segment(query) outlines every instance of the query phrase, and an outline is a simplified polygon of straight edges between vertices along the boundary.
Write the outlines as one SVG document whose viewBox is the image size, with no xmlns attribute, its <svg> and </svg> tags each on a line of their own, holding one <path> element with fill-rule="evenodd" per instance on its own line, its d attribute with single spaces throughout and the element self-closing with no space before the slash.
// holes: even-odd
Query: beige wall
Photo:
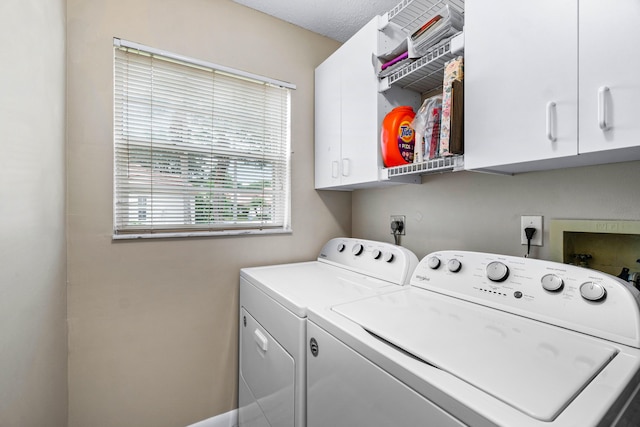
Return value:
<svg viewBox="0 0 640 427">
<path fill-rule="evenodd" d="M 520 246 L 520 215 L 544 215 L 544 247 L 532 248 L 532 257 L 550 259 L 549 236 L 550 219 L 603 219 L 640 220 L 640 161 L 615 164 L 504 176 L 467 172 L 451 173 L 424 177 L 422 185 L 406 185 L 382 189 L 356 191 L 353 196 L 353 233 L 355 237 L 392 241 L 389 231 L 389 214 L 407 215 L 407 235 L 402 237 L 402 244 L 415 252 L 419 259 L 434 250 L 455 249 L 491 252 L 522 256 L 526 253 L 526 246 Z"/>
<path fill-rule="evenodd" d="M 0 55 L 2 63 L 0 67 L 0 226 L 0 427 L 63 427 L 67 425 L 67 345 L 66 318 L 65 169 L 65 0 L 3 0 L 0 4 Z"/>
<path fill-rule="evenodd" d="M 347 193 L 320 194 L 313 190 L 313 69 L 337 47 L 338 43 L 225 0 L 68 0 L 67 5 L 68 33 L 68 169 L 69 415 L 71 427 L 182 426 L 232 409 L 236 406 L 238 276 L 240 267 L 313 259 L 323 243 L 331 237 L 351 234 L 351 195 Z M 293 235 L 112 242 L 112 37 L 116 37 L 294 83 L 298 86 L 292 97 L 292 209 Z"/>
</svg>

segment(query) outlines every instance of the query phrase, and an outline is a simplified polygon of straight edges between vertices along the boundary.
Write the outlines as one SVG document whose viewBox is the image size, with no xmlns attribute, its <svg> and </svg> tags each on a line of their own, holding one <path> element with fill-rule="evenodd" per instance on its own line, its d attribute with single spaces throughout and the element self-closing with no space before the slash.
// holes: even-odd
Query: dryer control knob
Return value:
<svg viewBox="0 0 640 427">
<path fill-rule="evenodd" d="M 542 287 L 546 290 L 552 292 L 557 292 L 562 290 L 564 284 L 562 278 L 554 274 L 548 274 L 543 276 L 541 280 Z"/>
<path fill-rule="evenodd" d="M 384 261 L 388 263 L 392 262 L 394 259 L 394 254 L 390 252 L 385 252 L 383 256 Z"/>
<path fill-rule="evenodd" d="M 495 282 L 501 282 L 507 279 L 509 275 L 509 269 L 503 262 L 495 261 L 488 264 L 486 268 L 486 274 L 488 279 Z"/>
<path fill-rule="evenodd" d="M 447 266 L 447 267 L 450 272 L 456 273 L 460 271 L 462 266 L 461 262 L 456 259 L 452 259 L 448 261 Z"/>
<path fill-rule="evenodd" d="M 606 296 L 606 291 L 604 287 L 600 284 L 593 282 L 584 282 L 580 287 L 580 292 L 583 298 L 590 301 L 599 301 L 603 300 Z"/>
<path fill-rule="evenodd" d="M 337 247 L 337 251 L 341 253 L 342 252 L 344 251 L 345 247 L 346 246 L 342 243 L 339 243 Z"/>
<path fill-rule="evenodd" d="M 358 243 L 354 245 L 352 249 L 352 253 L 356 256 L 360 255 L 363 251 L 363 245 Z"/>
<path fill-rule="evenodd" d="M 378 249 L 374 249 L 372 252 L 372 257 L 375 259 L 380 259 L 381 255 L 382 255 L 381 251 Z"/>
<path fill-rule="evenodd" d="M 437 269 L 440 267 L 441 263 L 440 259 L 434 256 L 433 256 L 429 258 L 428 257 L 427 263 L 428 267 L 435 270 L 436 269 Z"/>
</svg>

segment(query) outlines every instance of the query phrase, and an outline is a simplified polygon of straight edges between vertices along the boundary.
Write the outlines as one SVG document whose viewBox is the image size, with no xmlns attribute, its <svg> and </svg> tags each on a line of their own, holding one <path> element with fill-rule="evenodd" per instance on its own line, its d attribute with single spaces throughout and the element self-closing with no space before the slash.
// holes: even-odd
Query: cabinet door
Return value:
<svg viewBox="0 0 640 427">
<path fill-rule="evenodd" d="M 466 0 L 465 5 L 465 167 L 469 169 L 484 169 L 512 172 L 537 168 L 525 163 L 577 154 L 577 0 L 548 0 L 515 2 L 507 0 Z M 508 165 L 523 164 L 521 167 Z"/>
<path fill-rule="evenodd" d="M 580 128 L 579 152 L 586 153 L 640 145 L 640 127 L 638 116 L 640 109 L 640 81 L 638 77 L 638 69 L 640 65 L 640 52 L 635 44 L 640 38 L 640 3 L 636 0 L 614 0 L 605 2 L 594 0 L 581 0 L 579 12 L 580 64 L 579 70 Z"/>
<path fill-rule="evenodd" d="M 378 19 L 374 18 L 341 47 L 342 63 L 342 86 L 341 90 L 342 106 L 342 135 L 341 164 L 342 184 L 348 185 L 378 181 L 380 167 L 379 160 L 379 138 L 380 126 L 377 120 L 378 116 L 378 83 L 372 61 L 372 55 L 377 51 L 378 31 Z"/>
<path fill-rule="evenodd" d="M 339 50 L 315 69 L 315 188 L 319 189 L 333 187 L 339 185 L 341 181 L 341 155 L 340 151 L 341 141 L 341 62 Z"/>
</svg>

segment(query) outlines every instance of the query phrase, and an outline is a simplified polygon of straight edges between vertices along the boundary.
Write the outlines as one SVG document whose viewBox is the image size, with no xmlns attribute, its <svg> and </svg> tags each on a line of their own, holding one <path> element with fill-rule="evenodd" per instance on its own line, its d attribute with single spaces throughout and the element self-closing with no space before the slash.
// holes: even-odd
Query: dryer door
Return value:
<svg viewBox="0 0 640 427">
<path fill-rule="evenodd" d="M 255 427 L 265 425 L 288 427 L 294 427 L 294 360 L 284 349 L 246 310 L 242 309 L 241 313 L 240 338 L 240 371 L 239 420 L 240 426 L 248 426 Z"/>
</svg>

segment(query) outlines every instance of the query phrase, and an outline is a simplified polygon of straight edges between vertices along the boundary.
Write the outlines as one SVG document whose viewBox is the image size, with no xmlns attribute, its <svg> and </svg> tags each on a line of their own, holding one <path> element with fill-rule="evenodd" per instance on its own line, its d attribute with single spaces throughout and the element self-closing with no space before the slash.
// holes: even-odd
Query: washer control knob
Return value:
<svg viewBox="0 0 640 427">
<path fill-rule="evenodd" d="M 501 282 L 507 279 L 509 275 L 509 268 L 504 263 L 497 261 L 493 261 L 487 265 L 486 270 L 486 274 L 488 279 L 494 282 Z"/>
<path fill-rule="evenodd" d="M 590 301 L 599 301 L 603 300 L 606 296 L 606 292 L 605 288 L 601 284 L 593 282 L 584 282 L 580 287 L 580 292 L 583 298 Z"/>
<path fill-rule="evenodd" d="M 452 259 L 448 261 L 447 266 L 447 267 L 450 272 L 456 273 L 460 271 L 462 266 L 461 262 L 456 259 Z"/>
<path fill-rule="evenodd" d="M 428 267 L 435 270 L 436 269 L 437 269 L 440 267 L 441 263 L 440 259 L 434 256 L 433 256 L 429 258 L 428 257 L 427 263 Z"/>
<path fill-rule="evenodd" d="M 388 263 L 391 263 L 394 259 L 394 254 L 390 252 L 385 252 L 383 256 L 384 261 Z"/>
<path fill-rule="evenodd" d="M 339 243 L 337 247 L 337 251 L 341 253 L 342 252 L 344 251 L 345 247 L 344 243 Z"/>
<path fill-rule="evenodd" d="M 557 292 L 562 290 L 564 284 L 562 278 L 554 274 L 548 274 L 543 276 L 541 280 L 542 287 L 546 290 L 552 292 Z"/>
<path fill-rule="evenodd" d="M 354 245 L 352 249 L 352 253 L 356 256 L 360 255 L 363 251 L 363 245 L 358 243 Z"/>
<path fill-rule="evenodd" d="M 380 258 L 382 254 L 380 250 L 379 249 L 375 249 L 372 251 L 372 255 L 373 259 L 380 259 Z"/>
</svg>

